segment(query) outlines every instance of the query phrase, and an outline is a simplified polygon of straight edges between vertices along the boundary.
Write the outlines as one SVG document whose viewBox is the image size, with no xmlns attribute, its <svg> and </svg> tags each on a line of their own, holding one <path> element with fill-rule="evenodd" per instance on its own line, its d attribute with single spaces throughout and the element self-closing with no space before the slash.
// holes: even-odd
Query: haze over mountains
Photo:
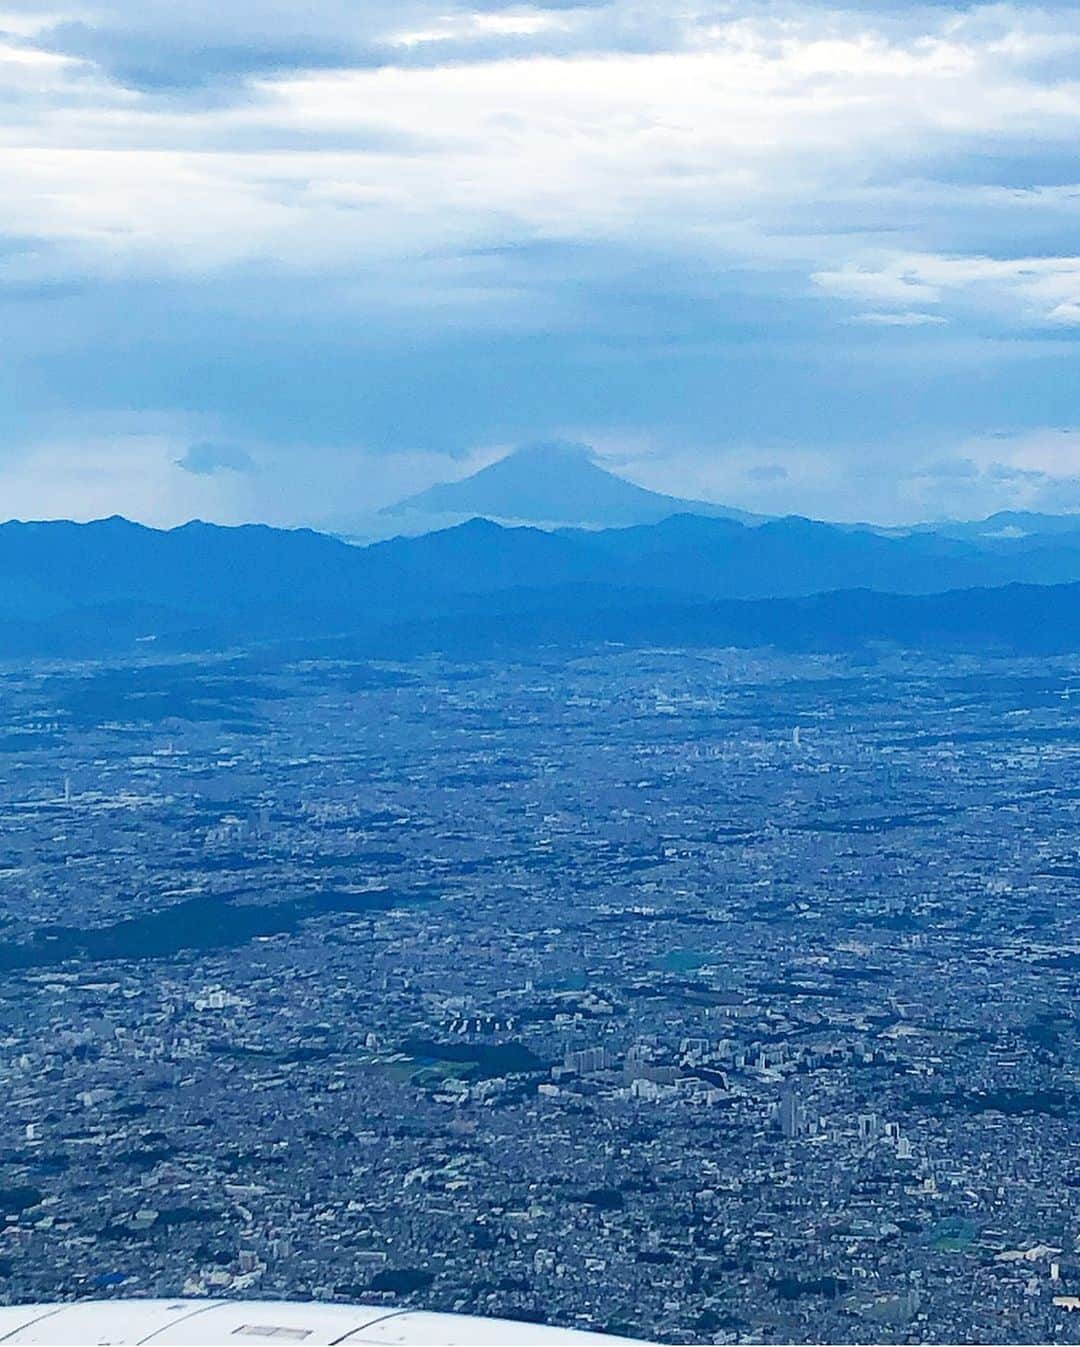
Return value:
<svg viewBox="0 0 1080 1347">
<path fill-rule="evenodd" d="M 379 512 L 408 532 L 427 531 L 478 516 L 501 522 L 605 528 L 656 522 L 678 512 L 752 522 L 760 516 L 703 501 L 683 499 L 651 491 L 602 468 L 586 445 L 556 442 L 525 446 L 461 480 L 437 484 Z"/>
<path fill-rule="evenodd" d="M 224 648 L 253 642 L 346 640 L 370 653 L 397 656 L 423 649 L 485 650 L 501 643 L 671 642 L 798 645 L 845 649 L 871 641 L 987 644 L 1029 649 L 1074 648 L 1080 611 L 1080 530 L 1057 520 L 1052 528 L 1018 537 L 1016 527 L 957 537 L 948 531 L 916 530 L 901 537 L 793 517 L 749 525 L 725 518 L 675 513 L 656 522 L 606 529 L 507 527 L 481 518 L 438 532 L 358 547 L 313 531 L 250 526 L 229 529 L 198 522 L 163 532 L 115 518 L 89 523 L 7 523 L 0 528 L 0 656 L 91 654 L 132 649 L 150 639 L 178 649 Z"/>
</svg>

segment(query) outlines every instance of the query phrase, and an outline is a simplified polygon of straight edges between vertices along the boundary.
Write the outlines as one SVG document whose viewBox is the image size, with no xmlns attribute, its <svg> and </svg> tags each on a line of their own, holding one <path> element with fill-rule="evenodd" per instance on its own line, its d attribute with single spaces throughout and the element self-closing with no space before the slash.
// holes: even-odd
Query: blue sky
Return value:
<svg viewBox="0 0 1080 1347">
<path fill-rule="evenodd" d="M 104 0 L 98 3 L 0 3 L 0 342 L 0 514 L 87 518 L 116 511 L 162 525 L 190 518 L 316 522 L 354 515 L 490 460 L 521 442 L 557 438 L 590 442 L 604 461 L 649 486 L 760 510 L 891 521 L 986 513 L 999 508 L 1080 509 L 1080 8 L 1074 5 L 749 4 L 639 0 L 510 4 L 497 0 L 243 0 Z"/>
</svg>

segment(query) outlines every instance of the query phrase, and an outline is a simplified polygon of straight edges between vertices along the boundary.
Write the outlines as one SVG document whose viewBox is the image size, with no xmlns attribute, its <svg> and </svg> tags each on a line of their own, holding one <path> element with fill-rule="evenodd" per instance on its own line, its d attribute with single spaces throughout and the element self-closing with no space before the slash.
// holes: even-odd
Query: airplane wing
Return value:
<svg viewBox="0 0 1080 1347">
<path fill-rule="evenodd" d="M 0 1307 L 0 1344 L 41 1344 L 92 1347 L 151 1344 L 155 1347 L 196 1347 L 203 1344 L 229 1344 L 233 1347 L 288 1346 L 329 1347 L 334 1344 L 379 1344 L 383 1347 L 620 1347 L 632 1347 L 635 1340 L 519 1322 L 378 1306 L 272 1301 L 227 1301 L 196 1299 L 123 1300 L 119 1299 Z"/>
</svg>

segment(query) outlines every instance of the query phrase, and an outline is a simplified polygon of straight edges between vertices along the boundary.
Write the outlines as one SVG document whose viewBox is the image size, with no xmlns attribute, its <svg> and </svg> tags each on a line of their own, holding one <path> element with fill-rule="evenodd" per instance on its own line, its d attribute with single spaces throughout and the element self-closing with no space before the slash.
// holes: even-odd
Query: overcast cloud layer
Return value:
<svg viewBox="0 0 1080 1347">
<path fill-rule="evenodd" d="M 643 484 L 760 510 L 894 521 L 1006 508 L 1080 509 L 1080 166 L 1080 9 L 1072 5 L 738 4 L 629 0 L 521 5 L 415 0 L 108 1 L 87 5 L 0 3 L 0 388 L 7 413 L 0 436 L 0 515 L 87 518 L 116 511 L 159 524 L 192 517 L 307 522 L 369 509 L 532 439 L 582 439 Z"/>
</svg>

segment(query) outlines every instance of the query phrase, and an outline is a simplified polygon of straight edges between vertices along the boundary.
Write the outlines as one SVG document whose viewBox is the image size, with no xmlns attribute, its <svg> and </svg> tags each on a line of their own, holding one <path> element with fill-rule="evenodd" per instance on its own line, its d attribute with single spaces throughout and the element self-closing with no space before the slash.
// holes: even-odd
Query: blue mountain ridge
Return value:
<svg viewBox="0 0 1080 1347">
<path fill-rule="evenodd" d="M 920 532 L 898 537 L 798 518 L 781 519 L 750 527 L 729 519 L 677 514 L 651 524 L 609 530 L 509 528 L 481 519 L 429 534 L 358 547 L 310 530 L 283 530 L 257 525 L 228 528 L 197 522 L 159 531 L 115 517 L 86 524 L 62 522 L 0 524 L 0 653 L 10 657 L 123 650 L 148 637 L 190 648 L 215 648 L 255 641 L 369 637 L 394 630 L 421 643 L 434 639 L 442 623 L 468 633 L 578 641 L 591 630 L 598 639 L 646 639 L 649 630 L 694 632 L 734 643 L 783 637 L 770 615 L 781 614 L 807 637 L 807 621 L 832 624 L 820 639 L 884 640 L 949 639 L 949 628 L 928 619 L 931 612 L 952 613 L 954 635 L 973 641 L 1021 638 L 1024 612 L 1039 613 L 1043 643 L 1071 639 L 1080 578 L 1080 531 L 987 542 Z M 948 593 L 953 597 L 919 605 L 914 599 Z"/>
</svg>

